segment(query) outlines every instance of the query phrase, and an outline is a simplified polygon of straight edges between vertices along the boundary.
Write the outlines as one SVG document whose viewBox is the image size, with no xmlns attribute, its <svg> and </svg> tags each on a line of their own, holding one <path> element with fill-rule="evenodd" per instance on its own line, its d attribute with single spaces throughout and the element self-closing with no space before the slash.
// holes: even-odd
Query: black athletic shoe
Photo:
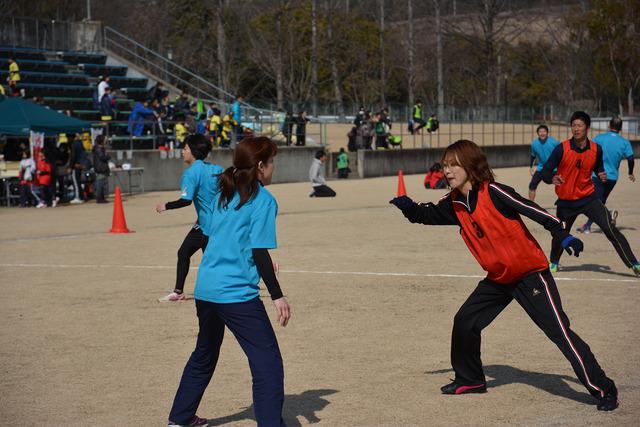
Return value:
<svg viewBox="0 0 640 427">
<path fill-rule="evenodd" d="M 608 392 L 604 397 L 600 398 L 597 407 L 598 411 L 611 411 L 615 410 L 619 406 L 617 389 L 614 389 Z"/>
<path fill-rule="evenodd" d="M 472 393 L 487 393 L 486 384 L 470 385 L 461 385 L 455 382 L 450 383 L 440 388 L 443 394 L 454 395 Z"/>
</svg>

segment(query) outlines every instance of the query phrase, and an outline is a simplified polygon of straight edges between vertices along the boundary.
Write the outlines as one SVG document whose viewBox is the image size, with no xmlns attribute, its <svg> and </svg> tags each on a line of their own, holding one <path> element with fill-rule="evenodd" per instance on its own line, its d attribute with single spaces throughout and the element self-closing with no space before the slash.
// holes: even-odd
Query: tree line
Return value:
<svg viewBox="0 0 640 427">
<path fill-rule="evenodd" d="M 313 114 L 322 105 L 331 105 L 339 114 L 352 113 L 358 105 L 411 104 L 419 98 L 434 110 L 447 106 L 468 107 L 524 107 L 541 108 L 546 105 L 573 106 L 599 112 L 633 115 L 640 96 L 640 0 L 545 1 L 495 0 L 203 0 L 153 0 L 141 3 L 121 0 L 92 3 L 91 19 L 100 20 L 199 74 L 229 92 L 242 94 L 252 103 L 264 102 L 285 109 L 304 105 Z M 86 0 L 58 0 L 23 2 L 3 2 L 5 11 L 15 15 L 64 20 L 80 20 L 86 16 Z"/>
</svg>

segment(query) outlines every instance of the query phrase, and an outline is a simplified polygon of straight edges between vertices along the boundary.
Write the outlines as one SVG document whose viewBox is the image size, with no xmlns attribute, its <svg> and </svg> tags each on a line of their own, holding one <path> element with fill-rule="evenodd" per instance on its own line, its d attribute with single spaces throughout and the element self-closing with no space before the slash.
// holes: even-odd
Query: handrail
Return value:
<svg viewBox="0 0 640 427">
<path fill-rule="evenodd" d="M 136 60 L 141 60 L 149 66 L 168 75 L 183 84 L 195 90 L 199 93 L 203 93 L 212 100 L 220 103 L 231 104 L 208 92 L 213 91 L 225 95 L 231 99 L 235 99 L 234 95 L 212 83 L 201 76 L 196 74 L 180 65 L 143 45 L 109 26 L 104 26 L 103 37 L 105 49 L 111 44 L 133 56 Z M 115 36 L 122 38 L 137 48 L 159 60 L 162 63 L 168 65 L 164 67 L 149 60 L 138 53 L 131 50 L 115 40 Z M 172 67 L 184 73 L 189 77 L 204 85 L 204 89 L 199 86 L 197 86 L 173 72 L 169 71 L 168 67 Z M 272 115 L 275 111 L 268 109 L 258 108 L 245 102 L 241 102 L 242 106 L 252 111 L 262 114 L 267 113 Z"/>
</svg>

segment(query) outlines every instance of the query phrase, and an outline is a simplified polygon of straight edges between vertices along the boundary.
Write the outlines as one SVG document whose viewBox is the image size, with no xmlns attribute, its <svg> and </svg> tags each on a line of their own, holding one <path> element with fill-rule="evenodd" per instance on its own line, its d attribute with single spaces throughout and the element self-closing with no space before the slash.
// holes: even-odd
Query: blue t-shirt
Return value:
<svg viewBox="0 0 640 427">
<path fill-rule="evenodd" d="M 181 180 L 181 199 L 193 201 L 198 217 L 198 223 L 206 234 L 206 226 L 211 213 L 212 200 L 218 191 L 218 180 L 217 175 L 225 171 L 222 167 L 200 160 L 196 160 L 189 168 L 184 171 Z"/>
<path fill-rule="evenodd" d="M 620 162 L 625 158 L 633 156 L 633 151 L 629 141 L 617 133 L 610 131 L 599 135 L 594 138 L 594 141 L 602 147 L 604 168 L 607 176 L 607 180 L 617 180 L 619 176 L 619 171 Z"/>
<path fill-rule="evenodd" d="M 260 187 L 255 197 L 243 205 L 239 210 L 235 209 L 239 202 L 239 196 L 237 192 L 226 209 L 218 207 L 218 201 L 221 193 L 217 193 L 213 201 L 211 217 L 204 232 L 210 237 L 198 271 L 194 295 L 196 299 L 217 303 L 235 303 L 248 301 L 258 296 L 260 277 L 253 258 L 252 249 L 257 248 L 272 249 L 277 247 L 276 236 L 276 218 L 278 207 L 276 200 L 265 188 Z"/>
<path fill-rule="evenodd" d="M 531 144 L 531 157 L 537 157 L 538 161 L 537 167 L 537 171 L 542 171 L 544 165 L 555 148 L 557 146 L 561 143 L 554 138 L 549 135 L 545 141 L 546 142 L 541 142 L 538 138 L 534 139 Z"/>
</svg>

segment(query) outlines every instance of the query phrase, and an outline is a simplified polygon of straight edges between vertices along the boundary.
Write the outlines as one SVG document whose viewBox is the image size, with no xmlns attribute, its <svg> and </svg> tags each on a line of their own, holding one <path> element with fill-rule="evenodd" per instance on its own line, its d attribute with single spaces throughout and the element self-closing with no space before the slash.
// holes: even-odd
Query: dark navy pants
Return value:
<svg viewBox="0 0 640 427">
<path fill-rule="evenodd" d="M 258 298 L 242 303 L 220 304 L 195 299 L 199 325 L 199 330 L 196 346 L 185 367 L 169 418 L 173 423 L 188 424 L 195 414 L 206 388 L 212 377 L 218 360 L 220 348 L 223 340 L 225 325 L 232 332 L 248 358 L 253 380 L 253 399 L 255 416 L 258 426 L 285 426 L 281 416 L 284 399 L 284 375 L 282 359 L 276 337 L 262 301 Z"/>
</svg>

